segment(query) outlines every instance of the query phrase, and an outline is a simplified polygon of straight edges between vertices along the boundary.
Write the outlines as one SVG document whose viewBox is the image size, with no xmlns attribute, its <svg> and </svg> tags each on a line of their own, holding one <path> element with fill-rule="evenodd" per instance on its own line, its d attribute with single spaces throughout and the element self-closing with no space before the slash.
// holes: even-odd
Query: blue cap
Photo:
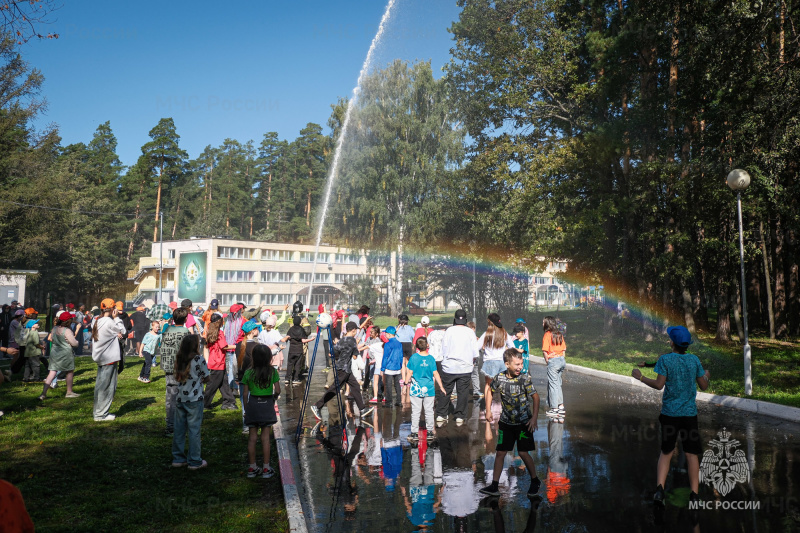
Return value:
<svg viewBox="0 0 800 533">
<path fill-rule="evenodd" d="M 162 319 L 165 320 L 169 320 L 172 318 L 172 314 L 167 312 L 162 315 Z"/>
<path fill-rule="evenodd" d="M 242 326 L 242 330 L 246 333 L 250 333 L 253 329 L 257 329 L 261 332 L 261 326 L 256 320 L 252 319 L 243 324 Z"/>
<path fill-rule="evenodd" d="M 526 323 L 524 319 L 522 318 L 518 318 L 517 320 L 516 318 L 516 323 L 520 323 L 524 324 Z"/>
<path fill-rule="evenodd" d="M 667 328 L 667 333 L 674 344 L 679 347 L 685 348 L 693 343 L 691 336 L 691 334 L 686 327 L 682 326 L 676 326 Z"/>
<path fill-rule="evenodd" d="M 25 328 L 26 328 L 30 329 L 34 327 L 34 325 L 38 324 L 40 322 L 37 320 L 28 320 L 25 324 Z"/>
<path fill-rule="evenodd" d="M 388 326 L 384 331 L 384 333 L 392 335 L 396 335 L 396 328 L 393 326 Z"/>
</svg>

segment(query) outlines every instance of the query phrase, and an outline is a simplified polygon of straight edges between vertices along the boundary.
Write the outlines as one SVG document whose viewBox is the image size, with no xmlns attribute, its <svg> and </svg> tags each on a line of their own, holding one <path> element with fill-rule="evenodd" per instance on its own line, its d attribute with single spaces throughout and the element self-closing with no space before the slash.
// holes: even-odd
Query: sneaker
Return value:
<svg viewBox="0 0 800 533">
<path fill-rule="evenodd" d="M 565 420 L 564 417 L 560 416 L 555 416 L 557 417 L 551 418 L 551 422 L 563 424 Z"/>
<path fill-rule="evenodd" d="M 111 414 L 107 414 L 106 416 L 102 417 L 95 417 L 94 420 L 97 421 L 111 421 L 115 420 L 115 415 Z"/>
<path fill-rule="evenodd" d="M 301 385 L 302 383 L 302 381 L 298 380 L 296 380 L 291 383 L 294 385 Z"/>
<path fill-rule="evenodd" d="M 188 469 L 191 470 L 196 470 L 200 469 L 205 468 L 209 465 L 208 464 L 206 460 L 202 460 L 202 462 L 200 465 L 194 466 L 189 466 Z"/>
<path fill-rule="evenodd" d="M 433 442 L 435 439 L 436 438 L 433 432 L 429 430 L 427 434 L 427 441 L 429 442 Z"/>
<path fill-rule="evenodd" d="M 245 435 L 249 435 L 250 431 L 251 430 L 247 427 L 245 427 L 244 429 L 243 427 L 242 434 Z"/>
<path fill-rule="evenodd" d="M 378 399 L 375 397 L 374 397 L 369 400 L 369 403 L 374 404 L 378 403 Z"/>
<path fill-rule="evenodd" d="M 497 483 L 493 483 L 489 485 L 480 489 L 479 492 L 486 495 L 491 496 L 499 496 L 500 494 L 499 488 Z"/>
<path fill-rule="evenodd" d="M 284 381 L 285 385 L 290 385 L 291 381 L 290 383 L 290 380 L 287 379 Z"/>
<path fill-rule="evenodd" d="M 321 416 L 319 412 L 319 409 L 315 406 L 317 405 L 312 405 L 311 408 L 311 410 L 313 414 L 316 418 L 317 420 L 321 420 Z"/>
<path fill-rule="evenodd" d="M 662 485 L 658 485 L 656 489 L 653 497 L 653 501 L 655 505 L 663 506 L 664 504 L 665 493 L 664 489 Z"/>
<path fill-rule="evenodd" d="M 447 419 L 446 418 L 441 416 L 437 416 L 436 419 L 436 421 L 437 423 L 442 422 L 446 422 Z"/>
<path fill-rule="evenodd" d="M 370 415 L 374 410 L 374 407 L 370 407 L 360 413 L 360 416 L 363 417 Z"/>
<path fill-rule="evenodd" d="M 50 387 L 51 389 L 55 389 L 57 386 L 57 381 L 53 380 L 55 381 L 51 382 Z"/>
<path fill-rule="evenodd" d="M 222 405 L 221 408 L 221 410 L 238 410 L 238 407 L 235 405 Z"/>
<path fill-rule="evenodd" d="M 539 491 L 541 487 L 541 481 L 537 476 L 531 480 L 531 484 L 528 491 L 527 496 L 529 497 L 533 497 L 537 496 Z"/>
<path fill-rule="evenodd" d="M 381 399 L 381 402 L 384 403 L 386 402 L 386 398 L 385 397 Z"/>
<path fill-rule="evenodd" d="M 250 478 L 254 478 L 260 474 L 262 473 L 262 468 L 255 466 L 256 467 L 250 466 L 247 471 L 247 477 Z"/>
<path fill-rule="evenodd" d="M 186 462 L 172 462 L 171 466 L 175 468 L 178 468 L 183 467 L 188 465 L 188 463 Z"/>
<path fill-rule="evenodd" d="M 559 409 L 555 408 L 551 408 L 553 409 L 548 409 L 545 413 L 547 417 L 554 418 L 559 416 Z"/>
<path fill-rule="evenodd" d="M 276 473 L 274 469 L 271 466 L 267 465 L 267 467 L 262 470 L 262 478 L 267 479 L 272 478 Z"/>
<path fill-rule="evenodd" d="M 415 442 L 419 441 L 419 437 L 418 433 L 410 433 L 407 438 L 410 442 Z"/>
<path fill-rule="evenodd" d="M 456 418 L 455 421 L 457 426 L 460 426 L 464 424 L 464 419 L 460 418 Z"/>
<path fill-rule="evenodd" d="M 75 398 L 80 397 L 80 394 L 73 392 L 69 393 L 68 393 L 64 396 L 67 398 Z"/>
</svg>

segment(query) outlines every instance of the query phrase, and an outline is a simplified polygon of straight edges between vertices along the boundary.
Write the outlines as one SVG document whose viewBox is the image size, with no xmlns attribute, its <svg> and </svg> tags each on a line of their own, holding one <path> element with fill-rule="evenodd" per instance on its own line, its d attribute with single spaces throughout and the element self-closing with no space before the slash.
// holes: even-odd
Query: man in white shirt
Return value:
<svg viewBox="0 0 800 533">
<path fill-rule="evenodd" d="M 456 424 L 460 426 L 464 423 L 471 385 L 471 376 L 475 360 L 479 354 L 475 332 L 467 326 L 467 316 L 464 310 L 460 309 L 455 312 L 453 325 L 446 330 L 442 345 L 441 377 L 446 393 L 436 390 L 436 424 L 440 426 L 446 423 L 449 414 L 450 396 L 455 386 L 457 393 L 457 398 L 454 413 Z"/>
</svg>

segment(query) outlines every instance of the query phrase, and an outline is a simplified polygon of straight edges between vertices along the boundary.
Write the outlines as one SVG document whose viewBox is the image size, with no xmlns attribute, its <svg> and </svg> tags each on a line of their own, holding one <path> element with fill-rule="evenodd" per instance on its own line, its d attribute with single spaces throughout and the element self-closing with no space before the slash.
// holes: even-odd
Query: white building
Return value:
<svg viewBox="0 0 800 533">
<path fill-rule="evenodd" d="M 0 273 L 0 305 L 9 304 L 13 301 L 17 301 L 24 305 L 25 304 L 27 276 L 39 274 L 36 270 L 2 270 Z"/>
</svg>

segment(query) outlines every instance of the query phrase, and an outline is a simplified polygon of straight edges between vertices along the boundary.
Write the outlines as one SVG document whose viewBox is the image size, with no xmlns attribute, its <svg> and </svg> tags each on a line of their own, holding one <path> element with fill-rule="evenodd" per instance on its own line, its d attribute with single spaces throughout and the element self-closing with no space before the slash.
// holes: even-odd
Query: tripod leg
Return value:
<svg viewBox="0 0 800 533">
<path fill-rule="evenodd" d="M 311 359 L 310 362 L 310 367 L 306 379 L 306 384 L 302 403 L 297 425 L 295 439 L 297 444 L 299 443 L 300 433 L 301 435 L 304 420 L 304 416 L 312 378 L 315 358 L 319 344 L 320 328 L 318 328 Z"/>
</svg>

